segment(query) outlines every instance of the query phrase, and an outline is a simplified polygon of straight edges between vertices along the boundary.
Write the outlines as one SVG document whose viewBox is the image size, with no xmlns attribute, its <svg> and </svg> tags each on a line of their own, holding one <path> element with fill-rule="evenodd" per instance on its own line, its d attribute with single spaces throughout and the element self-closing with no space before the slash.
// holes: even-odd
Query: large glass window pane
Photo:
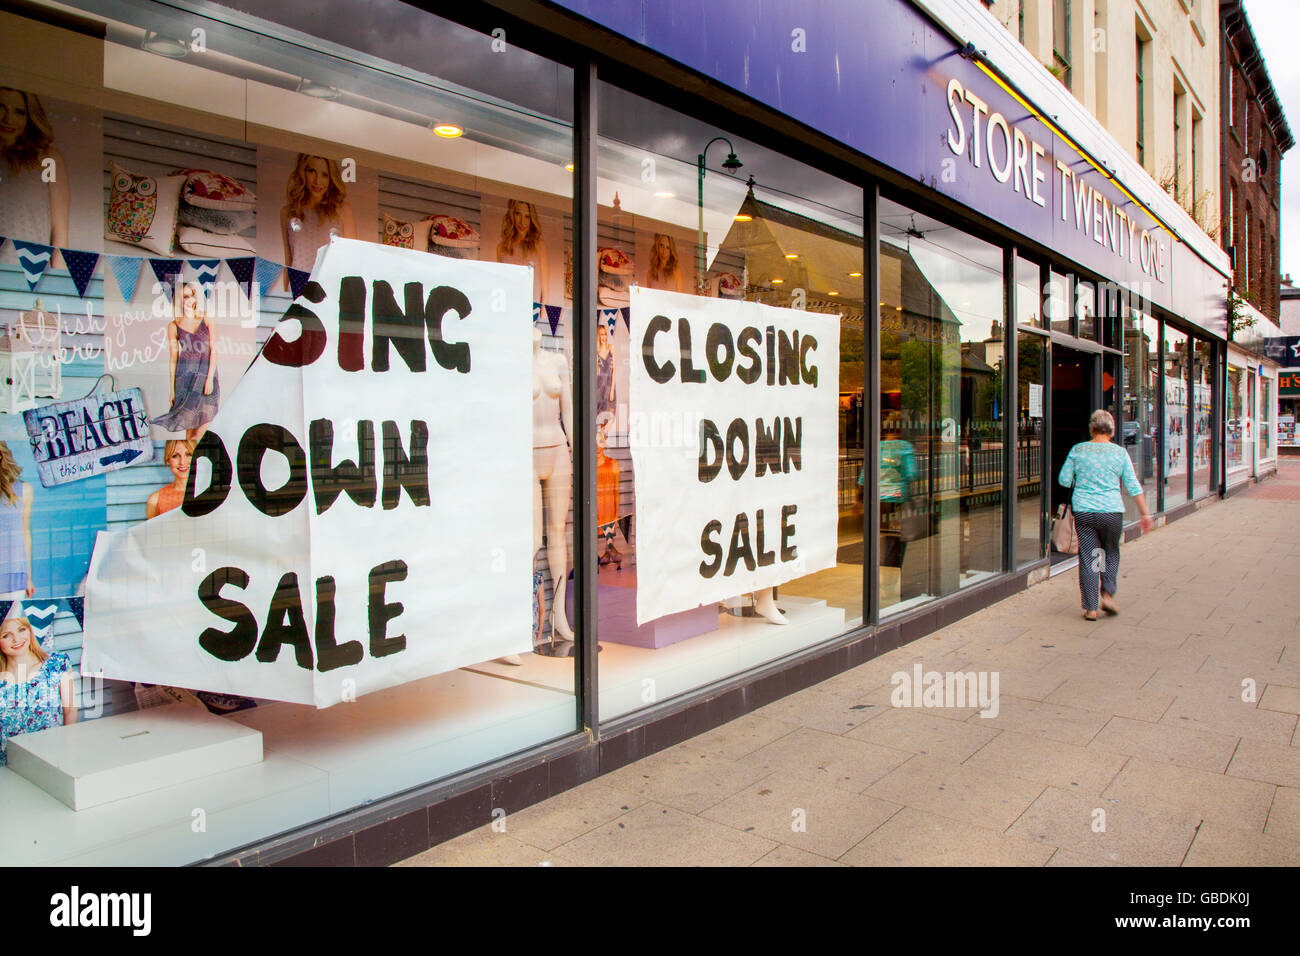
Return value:
<svg viewBox="0 0 1300 956">
<path fill-rule="evenodd" d="M 1021 565 L 1046 557 L 1044 485 L 1043 481 L 1044 445 L 1044 377 L 1047 364 L 1048 342 L 1046 336 L 1021 330 L 1017 334 L 1018 353 L 1017 422 L 1017 485 L 1018 529 L 1016 541 L 1016 564 Z"/>
<path fill-rule="evenodd" d="M 1051 330 L 1071 335 L 1075 334 L 1075 326 L 1072 314 L 1072 304 L 1070 290 L 1070 277 L 1054 270 L 1050 272 L 1044 304 Z"/>
<path fill-rule="evenodd" d="M 1244 369 L 1229 363 L 1227 370 L 1225 401 L 1226 462 L 1229 474 L 1235 469 L 1244 466 L 1243 443 L 1246 396 Z"/>
<path fill-rule="evenodd" d="M 597 322 L 598 569 L 601 716 L 614 717 L 834 637 L 863 620 L 862 500 L 876 485 L 863 471 L 863 228 L 861 188 L 616 87 L 599 85 L 598 247 L 599 312 L 587 320 Z"/>
<path fill-rule="evenodd" d="M 1165 323 L 1164 328 L 1164 341 L 1165 345 L 1163 362 L 1164 406 L 1164 506 L 1166 510 L 1186 502 L 1189 461 L 1195 450 L 1194 435 L 1190 434 L 1188 372 L 1190 343 L 1187 335 Z"/>
<path fill-rule="evenodd" d="M 899 610 L 996 574 L 1002 565 L 1002 389 L 1004 304 L 1001 249 L 891 201 L 880 202 L 881 346 L 880 600 L 881 608 Z"/>
<path fill-rule="evenodd" d="M 1043 295 L 1041 279 L 1041 269 L 1038 264 L 1017 256 L 1015 264 L 1016 298 L 1017 324 L 1033 327 L 1042 327 L 1041 319 L 1043 302 Z"/>
<path fill-rule="evenodd" d="M 49 442 L 31 442 L 21 414 L 0 414 L 0 439 L 21 468 L 20 493 L 31 498 L 31 575 L 23 567 L 15 608 L 54 665 L 70 667 L 80 720 L 61 729 L 68 751 L 89 747 L 143 795 L 123 798 L 110 827 L 94 826 L 37 787 L 27 786 L 13 819 L 40 819 L 59 840 L 34 842 L 19 826 L 0 827 L 0 860 L 26 864 L 79 859 L 110 863 L 179 864 L 207 857 L 508 756 L 577 731 L 572 630 L 563 608 L 571 562 L 572 325 L 565 278 L 571 254 L 572 74 L 565 66 L 393 0 L 353 5 L 254 4 L 256 16 L 226 6 L 127 0 L 73 0 L 71 6 L 105 22 L 106 40 L 62 29 L 68 4 L 51 4 L 52 20 L 2 13 L 11 87 L 0 91 L 5 106 L 22 104 L 31 150 L 0 185 L 0 326 L 34 335 L 20 351 L 41 372 L 22 409 L 49 423 Z M 204 750 L 202 780 L 173 784 L 142 768 L 140 741 L 166 739 L 192 746 L 242 730 L 261 733 L 260 764 L 224 767 Z M 37 281 L 26 280 L 14 242 L 60 246 Z M 55 441 L 57 421 L 93 423 L 94 443 Z M 200 790 L 209 825 L 192 827 Z M 6 753 L 25 746 L 22 734 L 6 738 Z M 41 178 L 48 158 L 58 187 Z"/>
<path fill-rule="evenodd" d="M 1196 339 L 1193 351 L 1193 392 L 1194 436 L 1193 493 L 1195 498 L 1203 497 L 1210 492 L 1217 478 L 1214 460 L 1213 405 L 1213 379 L 1214 375 L 1213 346 L 1208 340 Z M 1243 416 L 1251 415 L 1249 402 L 1242 405 Z M 1246 427 L 1243 423 L 1242 429 L 1244 441 Z"/>
<path fill-rule="evenodd" d="M 1273 407 L 1274 395 L 1274 386 L 1273 379 L 1261 374 L 1260 381 L 1260 396 L 1258 434 L 1258 457 L 1260 462 L 1273 457 L 1274 434 L 1274 411 Z"/>
<path fill-rule="evenodd" d="M 1075 284 L 1074 304 L 1078 323 L 1078 337 L 1096 341 L 1098 337 L 1097 332 L 1097 300 L 1096 287 L 1091 283 L 1078 280 Z"/>
<path fill-rule="evenodd" d="M 1157 455 L 1159 435 L 1159 417 L 1158 413 L 1160 364 L 1158 353 L 1158 320 L 1131 308 L 1123 319 L 1123 421 L 1119 440 L 1131 459 L 1138 479 L 1142 485 L 1149 510 L 1154 513 L 1157 502 Z M 1126 520 L 1136 520 L 1139 514 L 1130 497 L 1125 495 Z"/>
</svg>

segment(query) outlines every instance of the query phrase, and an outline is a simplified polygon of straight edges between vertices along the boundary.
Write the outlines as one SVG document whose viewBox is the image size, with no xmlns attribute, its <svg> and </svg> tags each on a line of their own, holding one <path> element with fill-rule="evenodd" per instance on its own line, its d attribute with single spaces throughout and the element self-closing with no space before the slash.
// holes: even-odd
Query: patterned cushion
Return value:
<svg viewBox="0 0 1300 956">
<path fill-rule="evenodd" d="M 446 215 L 437 215 L 426 218 L 430 225 L 430 245 L 452 248 L 477 248 L 480 244 L 480 235 L 470 224 L 458 218 Z"/>
<path fill-rule="evenodd" d="M 185 176 L 153 177 L 138 175 L 110 160 L 110 195 L 105 227 L 105 238 L 145 248 L 162 256 L 171 256 L 174 246 L 174 237 L 180 193 L 185 181 Z"/>
<path fill-rule="evenodd" d="M 228 176 L 210 170 L 194 169 L 176 170 L 172 175 L 186 176 L 186 180 L 182 193 L 183 200 L 191 205 L 203 208 L 234 211 L 255 210 L 256 196 L 239 182 Z"/>
<path fill-rule="evenodd" d="M 381 241 L 384 245 L 423 251 L 427 251 L 429 222 L 425 221 L 417 223 L 413 223 L 397 219 L 385 212 L 381 215 L 383 223 Z"/>
</svg>

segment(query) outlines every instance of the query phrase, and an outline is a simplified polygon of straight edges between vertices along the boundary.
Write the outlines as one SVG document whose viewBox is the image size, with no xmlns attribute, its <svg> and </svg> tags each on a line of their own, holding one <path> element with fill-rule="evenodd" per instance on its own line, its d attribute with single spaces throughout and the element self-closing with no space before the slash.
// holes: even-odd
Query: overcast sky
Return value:
<svg viewBox="0 0 1300 956">
<path fill-rule="evenodd" d="M 1300 5 L 1294 0 L 1244 0 L 1244 5 L 1293 135 L 1300 142 L 1300 59 L 1296 42 L 1300 35 Z M 1291 273 L 1295 282 L 1300 282 L 1300 219 L 1300 144 L 1285 153 L 1281 170 L 1282 194 L 1280 252 L 1280 271 L 1284 274 Z"/>
</svg>

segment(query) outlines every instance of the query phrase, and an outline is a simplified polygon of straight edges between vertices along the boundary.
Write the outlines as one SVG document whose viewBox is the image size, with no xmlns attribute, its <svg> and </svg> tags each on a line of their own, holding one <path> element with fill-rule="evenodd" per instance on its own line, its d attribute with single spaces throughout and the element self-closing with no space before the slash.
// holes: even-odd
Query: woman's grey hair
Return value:
<svg viewBox="0 0 1300 956">
<path fill-rule="evenodd" d="M 1095 434 L 1101 433 L 1109 435 L 1114 435 L 1114 419 L 1110 413 L 1102 409 L 1098 409 L 1092 413 L 1088 422 L 1090 433 Z"/>
</svg>

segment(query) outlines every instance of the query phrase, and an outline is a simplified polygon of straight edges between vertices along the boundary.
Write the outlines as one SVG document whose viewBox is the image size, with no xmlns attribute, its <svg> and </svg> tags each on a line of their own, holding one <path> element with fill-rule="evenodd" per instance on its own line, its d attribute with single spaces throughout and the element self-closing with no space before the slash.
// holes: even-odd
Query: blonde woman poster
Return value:
<svg viewBox="0 0 1300 956">
<path fill-rule="evenodd" d="M 380 239 L 378 174 L 373 168 L 362 165 L 341 146 L 305 143 L 301 150 L 291 151 L 259 145 L 257 152 L 257 255 L 269 261 L 306 272 L 313 268 L 318 250 L 334 236 L 375 241 Z M 275 287 L 278 292 L 289 290 L 287 273 Z"/>
<path fill-rule="evenodd" d="M 102 121 L 99 111 L 40 96 L 29 90 L 0 86 L 0 236 L 56 247 L 49 268 L 64 268 L 59 248 L 99 251 L 102 245 Z M 15 264 L 17 255 L 11 243 L 5 243 L 0 261 Z"/>
<path fill-rule="evenodd" d="M 496 197 L 484 195 L 482 201 L 482 216 L 485 259 L 530 266 L 534 269 L 534 302 L 563 306 L 564 284 L 561 247 L 564 233 L 563 218 L 551 210 L 521 197 Z"/>
</svg>

